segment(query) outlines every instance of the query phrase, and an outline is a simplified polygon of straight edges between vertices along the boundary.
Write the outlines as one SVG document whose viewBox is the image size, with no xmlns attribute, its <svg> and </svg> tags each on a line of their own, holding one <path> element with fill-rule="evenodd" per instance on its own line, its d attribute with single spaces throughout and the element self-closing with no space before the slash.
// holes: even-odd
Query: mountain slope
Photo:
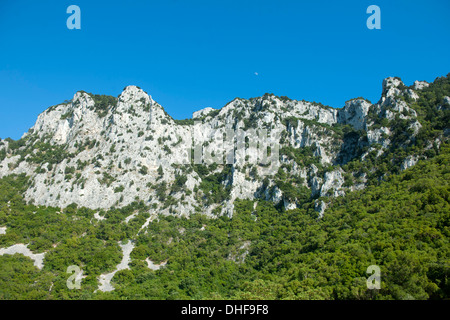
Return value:
<svg viewBox="0 0 450 320">
<path fill-rule="evenodd" d="M 51 107 L 39 115 L 35 125 L 18 142 L 8 139 L 0 141 L 0 177 L 24 173 L 30 177 L 30 185 L 25 192 L 25 199 L 36 204 L 65 208 L 72 203 L 92 209 L 123 207 L 137 200 L 152 208 L 153 212 L 183 215 L 201 213 L 209 215 L 226 214 L 232 216 L 234 199 L 262 199 L 272 201 L 287 209 L 293 209 L 314 198 L 318 212 L 324 213 L 328 196 L 342 196 L 348 191 L 360 189 L 385 177 L 391 173 L 397 173 L 436 152 L 440 144 L 448 138 L 448 120 L 450 97 L 448 76 L 431 83 L 417 82 L 408 88 L 397 78 L 388 78 L 383 81 L 382 97 L 375 105 L 362 98 L 349 100 L 342 109 L 335 109 L 321 105 L 267 94 L 262 97 L 249 99 L 235 99 L 219 110 L 207 109 L 194 113 L 195 118 L 188 120 L 173 120 L 162 107 L 140 88 L 133 86 L 126 87 L 118 98 L 77 92 L 71 101 Z M 280 156 L 276 167 L 267 173 L 266 166 L 250 159 L 256 159 L 258 151 L 250 145 L 253 141 L 267 143 L 274 152 L 279 150 Z M 251 140 L 245 140 L 245 152 L 240 152 L 238 138 L 224 141 L 222 137 L 231 131 L 235 136 L 241 129 Z M 235 149 L 235 156 L 231 164 L 218 164 L 220 155 Z M 251 135 L 252 129 L 267 130 L 268 138 L 260 141 Z M 196 145 L 203 148 L 202 164 L 194 164 Z M 207 163 L 207 153 L 215 162 Z"/>
<path fill-rule="evenodd" d="M 374 105 L 363 98 L 352 99 L 341 109 L 270 95 L 252 99 L 235 99 L 220 110 L 206 109 L 196 112 L 193 119 L 174 120 L 150 97 L 137 87 L 127 87 L 118 98 L 78 92 L 72 101 L 52 107 L 40 115 L 34 127 L 20 140 L 0 140 L 0 299 L 212 299 L 443 299 L 449 297 L 449 151 L 450 79 L 448 75 L 428 84 L 420 81 L 407 88 L 396 78 L 385 79 L 381 100 Z M 375 264 L 381 269 L 381 290 L 368 290 L 366 286 L 367 268 Z M 80 290 L 70 290 L 67 286 L 69 265 L 82 269 Z M 256 142 L 267 147 L 272 161 L 279 159 L 277 167 L 257 159 Z M 218 163 L 221 144 L 236 147 L 234 158 L 224 152 L 222 165 Z M 267 129 L 268 139 L 259 139 L 253 129 Z M 196 158 L 199 144 L 204 151 L 203 158 Z M 223 140 L 231 131 L 233 139 Z M 239 132 L 247 132 L 248 140 Z"/>
<path fill-rule="evenodd" d="M 448 144 L 441 146 L 439 154 L 417 164 L 398 175 L 393 175 L 380 184 L 333 199 L 325 216 L 320 220 L 312 202 L 305 204 L 303 208 L 282 212 L 274 207 L 273 202 L 263 201 L 237 200 L 233 217 L 208 218 L 204 215 L 195 214 L 188 218 L 158 215 L 147 226 L 143 226 L 148 216 L 147 208 L 136 205 L 102 212 L 70 206 L 61 212 L 56 208 L 25 205 L 20 194 L 26 187 L 26 178 L 9 176 L 0 180 L 0 225 L 7 225 L 6 234 L 0 236 L 0 249 L 18 243 L 28 243 L 31 251 L 45 254 L 43 270 L 37 269 L 30 258 L 7 254 L 0 256 L 0 299 L 355 299 L 448 299 L 450 292 L 449 282 L 450 258 L 450 184 L 450 148 Z M 99 291 L 99 276 L 114 271 L 123 256 L 119 244 L 132 240 L 134 244 L 128 269 L 119 270 L 112 279 L 113 292 Z M 79 290 L 68 290 L 66 283 L 69 276 L 65 271 L 69 265 L 79 266 L 84 276 Z M 366 288 L 367 270 L 370 265 L 379 265 L 381 273 L 381 290 L 370 290 Z"/>
</svg>

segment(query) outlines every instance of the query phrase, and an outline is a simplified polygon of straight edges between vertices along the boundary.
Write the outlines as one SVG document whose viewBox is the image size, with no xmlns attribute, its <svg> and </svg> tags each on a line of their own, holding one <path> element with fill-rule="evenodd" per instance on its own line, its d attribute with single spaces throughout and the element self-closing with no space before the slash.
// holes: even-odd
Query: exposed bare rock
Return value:
<svg viewBox="0 0 450 320">
<path fill-rule="evenodd" d="M 356 158 L 364 160 L 374 151 L 379 158 L 392 143 L 393 135 L 392 125 L 397 118 L 408 120 L 408 137 L 405 143 L 414 139 L 422 127 L 408 99 L 417 100 L 421 90 L 429 85 L 425 82 L 415 82 L 413 87 L 406 88 L 399 78 L 390 77 L 383 80 L 381 100 L 374 105 L 361 97 L 348 101 L 340 110 L 317 103 L 293 100 L 268 94 L 261 97 L 246 99 L 236 98 L 220 109 L 207 108 L 194 112 L 192 121 L 174 121 L 153 98 L 137 86 L 127 86 L 118 97 L 98 96 L 81 91 L 75 93 L 71 101 L 51 107 L 40 114 L 34 126 L 23 136 L 20 146 L 11 147 L 10 140 L 0 140 L 0 178 L 12 174 L 24 174 L 30 177 L 30 184 L 24 195 L 26 201 L 39 205 L 65 207 L 73 203 L 93 209 L 103 209 L 126 206 L 135 201 L 142 201 L 151 208 L 150 216 L 161 213 L 186 216 L 198 212 L 212 216 L 219 214 L 233 216 L 235 199 L 264 199 L 283 204 L 286 209 L 295 209 L 299 203 L 298 199 L 288 200 L 283 189 L 275 182 L 280 168 L 286 175 L 285 179 L 295 177 L 294 188 L 307 187 L 313 197 L 326 196 L 340 196 L 344 194 L 344 173 L 341 168 L 325 169 L 331 166 L 344 164 Z M 210 181 L 215 174 L 215 192 L 226 194 L 221 198 L 205 189 L 205 181 Z M 450 97 L 444 97 L 441 108 L 450 106 Z M 409 166 L 415 161 L 408 159 L 401 168 Z M 199 169 L 199 163 L 207 170 Z M 131 215 L 125 222 L 135 218 Z"/>
</svg>

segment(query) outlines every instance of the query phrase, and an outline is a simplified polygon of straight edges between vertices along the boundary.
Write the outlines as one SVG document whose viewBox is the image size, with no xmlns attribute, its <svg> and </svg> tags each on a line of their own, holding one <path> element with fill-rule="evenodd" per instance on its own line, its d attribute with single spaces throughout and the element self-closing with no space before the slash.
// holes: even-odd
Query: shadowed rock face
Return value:
<svg viewBox="0 0 450 320">
<path fill-rule="evenodd" d="M 396 116 L 412 120 L 410 140 L 420 131 L 421 125 L 413 108 L 401 96 L 416 100 L 421 89 L 428 87 L 428 83 L 418 82 L 408 88 L 397 78 L 388 78 L 383 81 L 382 98 L 375 105 L 361 98 L 348 101 L 343 108 L 337 109 L 310 102 L 293 100 L 268 94 L 252 99 L 235 99 L 219 110 L 206 108 L 194 113 L 192 121 L 177 121 L 171 118 L 151 96 L 136 86 L 128 86 L 117 98 L 77 92 L 70 102 L 54 106 L 40 114 L 35 124 L 21 139 L 22 145 L 13 150 L 9 141 L 0 140 L 0 152 L 6 155 L 0 159 L 0 176 L 24 173 L 30 177 L 30 185 L 25 194 L 25 200 L 41 205 L 65 207 L 73 203 L 93 209 L 125 206 L 138 199 L 160 213 L 184 215 L 199 212 L 209 215 L 222 214 L 232 215 L 235 198 L 260 198 L 280 203 L 288 209 L 296 208 L 299 200 L 277 185 L 278 166 L 271 174 L 257 161 L 258 153 L 257 145 L 267 143 L 272 149 L 279 147 L 279 167 L 284 173 L 284 179 L 296 178 L 294 186 L 307 188 L 313 196 L 341 196 L 345 193 L 343 169 L 333 166 L 347 163 L 355 159 L 363 159 L 376 149 L 379 157 L 392 143 L 391 126 L 380 120 L 392 121 Z M 204 170 L 192 164 L 196 146 L 216 160 L 235 149 L 232 164 L 206 166 Z M 240 131 L 245 132 L 250 140 L 243 140 L 244 152 L 239 152 L 238 137 L 224 142 L 222 137 Z M 249 133 L 253 130 L 267 130 L 267 139 L 262 139 Z M 404 169 L 414 164 L 415 157 L 404 161 Z M 206 185 L 214 185 L 217 191 L 206 191 Z M 255 141 L 255 149 L 248 145 Z"/>
</svg>

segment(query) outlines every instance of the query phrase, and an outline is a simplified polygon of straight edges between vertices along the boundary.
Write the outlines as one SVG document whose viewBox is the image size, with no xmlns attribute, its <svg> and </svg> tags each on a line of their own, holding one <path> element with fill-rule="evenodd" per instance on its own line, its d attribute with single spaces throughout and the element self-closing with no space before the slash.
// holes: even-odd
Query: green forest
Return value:
<svg viewBox="0 0 450 320">
<path fill-rule="evenodd" d="M 41 270 L 34 266 L 31 259 L 20 254 L 0 256 L 0 299 L 254 299 L 448 299 L 450 295 L 449 273 L 450 269 L 450 184 L 450 145 L 442 144 L 431 158 L 419 161 L 416 165 L 398 174 L 390 175 L 386 180 L 342 197 L 333 198 L 323 217 L 319 218 L 312 201 L 305 201 L 301 208 L 288 211 L 275 207 L 272 202 L 240 200 L 236 202 L 233 219 L 223 216 L 213 219 L 199 214 L 186 218 L 158 215 L 146 228 L 141 229 L 150 214 L 143 202 L 135 202 L 124 208 L 105 211 L 96 211 L 72 205 L 64 209 L 29 205 L 21 197 L 29 180 L 24 176 L 10 176 L 0 179 L 0 226 L 6 226 L 6 233 L 0 236 L 0 249 L 23 242 L 34 253 L 45 253 L 44 266 Z M 113 271 L 123 258 L 119 242 L 134 242 L 129 269 L 118 271 L 111 280 L 115 291 L 103 292 L 98 290 L 98 276 Z M 80 289 L 69 289 L 65 283 L 72 274 L 66 272 L 69 265 L 77 265 L 84 271 Z M 366 271 L 370 265 L 380 266 L 381 289 L 367 289 L 366 280 L 370 275 Z M 158 270 L 149 269 L 146 262 L 147 257 L 155 263 L 168 262 Z M 124 223 L 124 219 L 134 213 L 135 217 Z M 94 217 L 95 213 L 107 219 L 99 220 Z"/>
</svg>

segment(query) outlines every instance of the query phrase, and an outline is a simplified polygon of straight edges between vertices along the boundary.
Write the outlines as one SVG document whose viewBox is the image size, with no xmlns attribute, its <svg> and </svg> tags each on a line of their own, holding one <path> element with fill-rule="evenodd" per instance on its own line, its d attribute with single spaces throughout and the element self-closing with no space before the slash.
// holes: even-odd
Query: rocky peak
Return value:
<svg viewBox="0 0 450 320">
<path fill-rule="evenodd" d="M 200 118 L 206 116 L 212 112 L 216 110 L 216 109 L 209 107 L 202 109 L 197 111 L 193 113 L 192 117 L 193 119 Z"/>
<path fill-rule="evenodd" d="M 400 94 L 401 92 L 401 88 L 405 86 L 404 85 L 400 78 L 396 77 L 388 77 L 383 80 L 382 85 L 382 96 L 387 98 L 389 97 L 393 97 Z"/>
<path fill-rule="evenodd" d="M 338 111 L 338 121 L 343 124 L 349 124 L 357 130 L 365 129 L 366 124 L 366 120 L 369 109 L 372 104 L 366 100 L 362 98 L 356 98 L 346 102 L 344 107 Z"/>
<path fill-rule="evenodd" d="M 119 96 L 119 102 L 125 103 L 132 104 L 132 103 L 141 102 L 141 104 L 151 104 L 153 101 L 151 97 L 144 91 L 140 88 L 134 85 L 130 85 L 126 87 L 125 87 L 121 94 Z"/>
<path fill-rule="evenodd" d="M 95 103 L 91 96 L 85 92 L 83 91 L 79 91 L 75 93 L 72 100 L 71 101 L 73 106 L 76 107 L 93 107 Z"/>
<path fill-rule="evenodd" d="M 401 118 L 405 119 L 417 116 L 416 112 L 411 108 L 408 105 L 405 101 L 405 99 L 411 100 L 415 100 L 419 99 L 418 94 L 414 91 L 415 90 L 405 86 L 401 80 L 397 77 L 390 77 L 383 80 L 383 89 L 382 96 L 376 107 L 379 109 L 379 114 L 391 121 L 397 112 Z"/>
<path fill-rule="evenodd" d="M 424 88 L 429 87 L 429 83 L 425 81 L 416 81 L 418 80 L 415 81 L 413 86 L 415 90 L 422 90 Z"/>
</svg>

